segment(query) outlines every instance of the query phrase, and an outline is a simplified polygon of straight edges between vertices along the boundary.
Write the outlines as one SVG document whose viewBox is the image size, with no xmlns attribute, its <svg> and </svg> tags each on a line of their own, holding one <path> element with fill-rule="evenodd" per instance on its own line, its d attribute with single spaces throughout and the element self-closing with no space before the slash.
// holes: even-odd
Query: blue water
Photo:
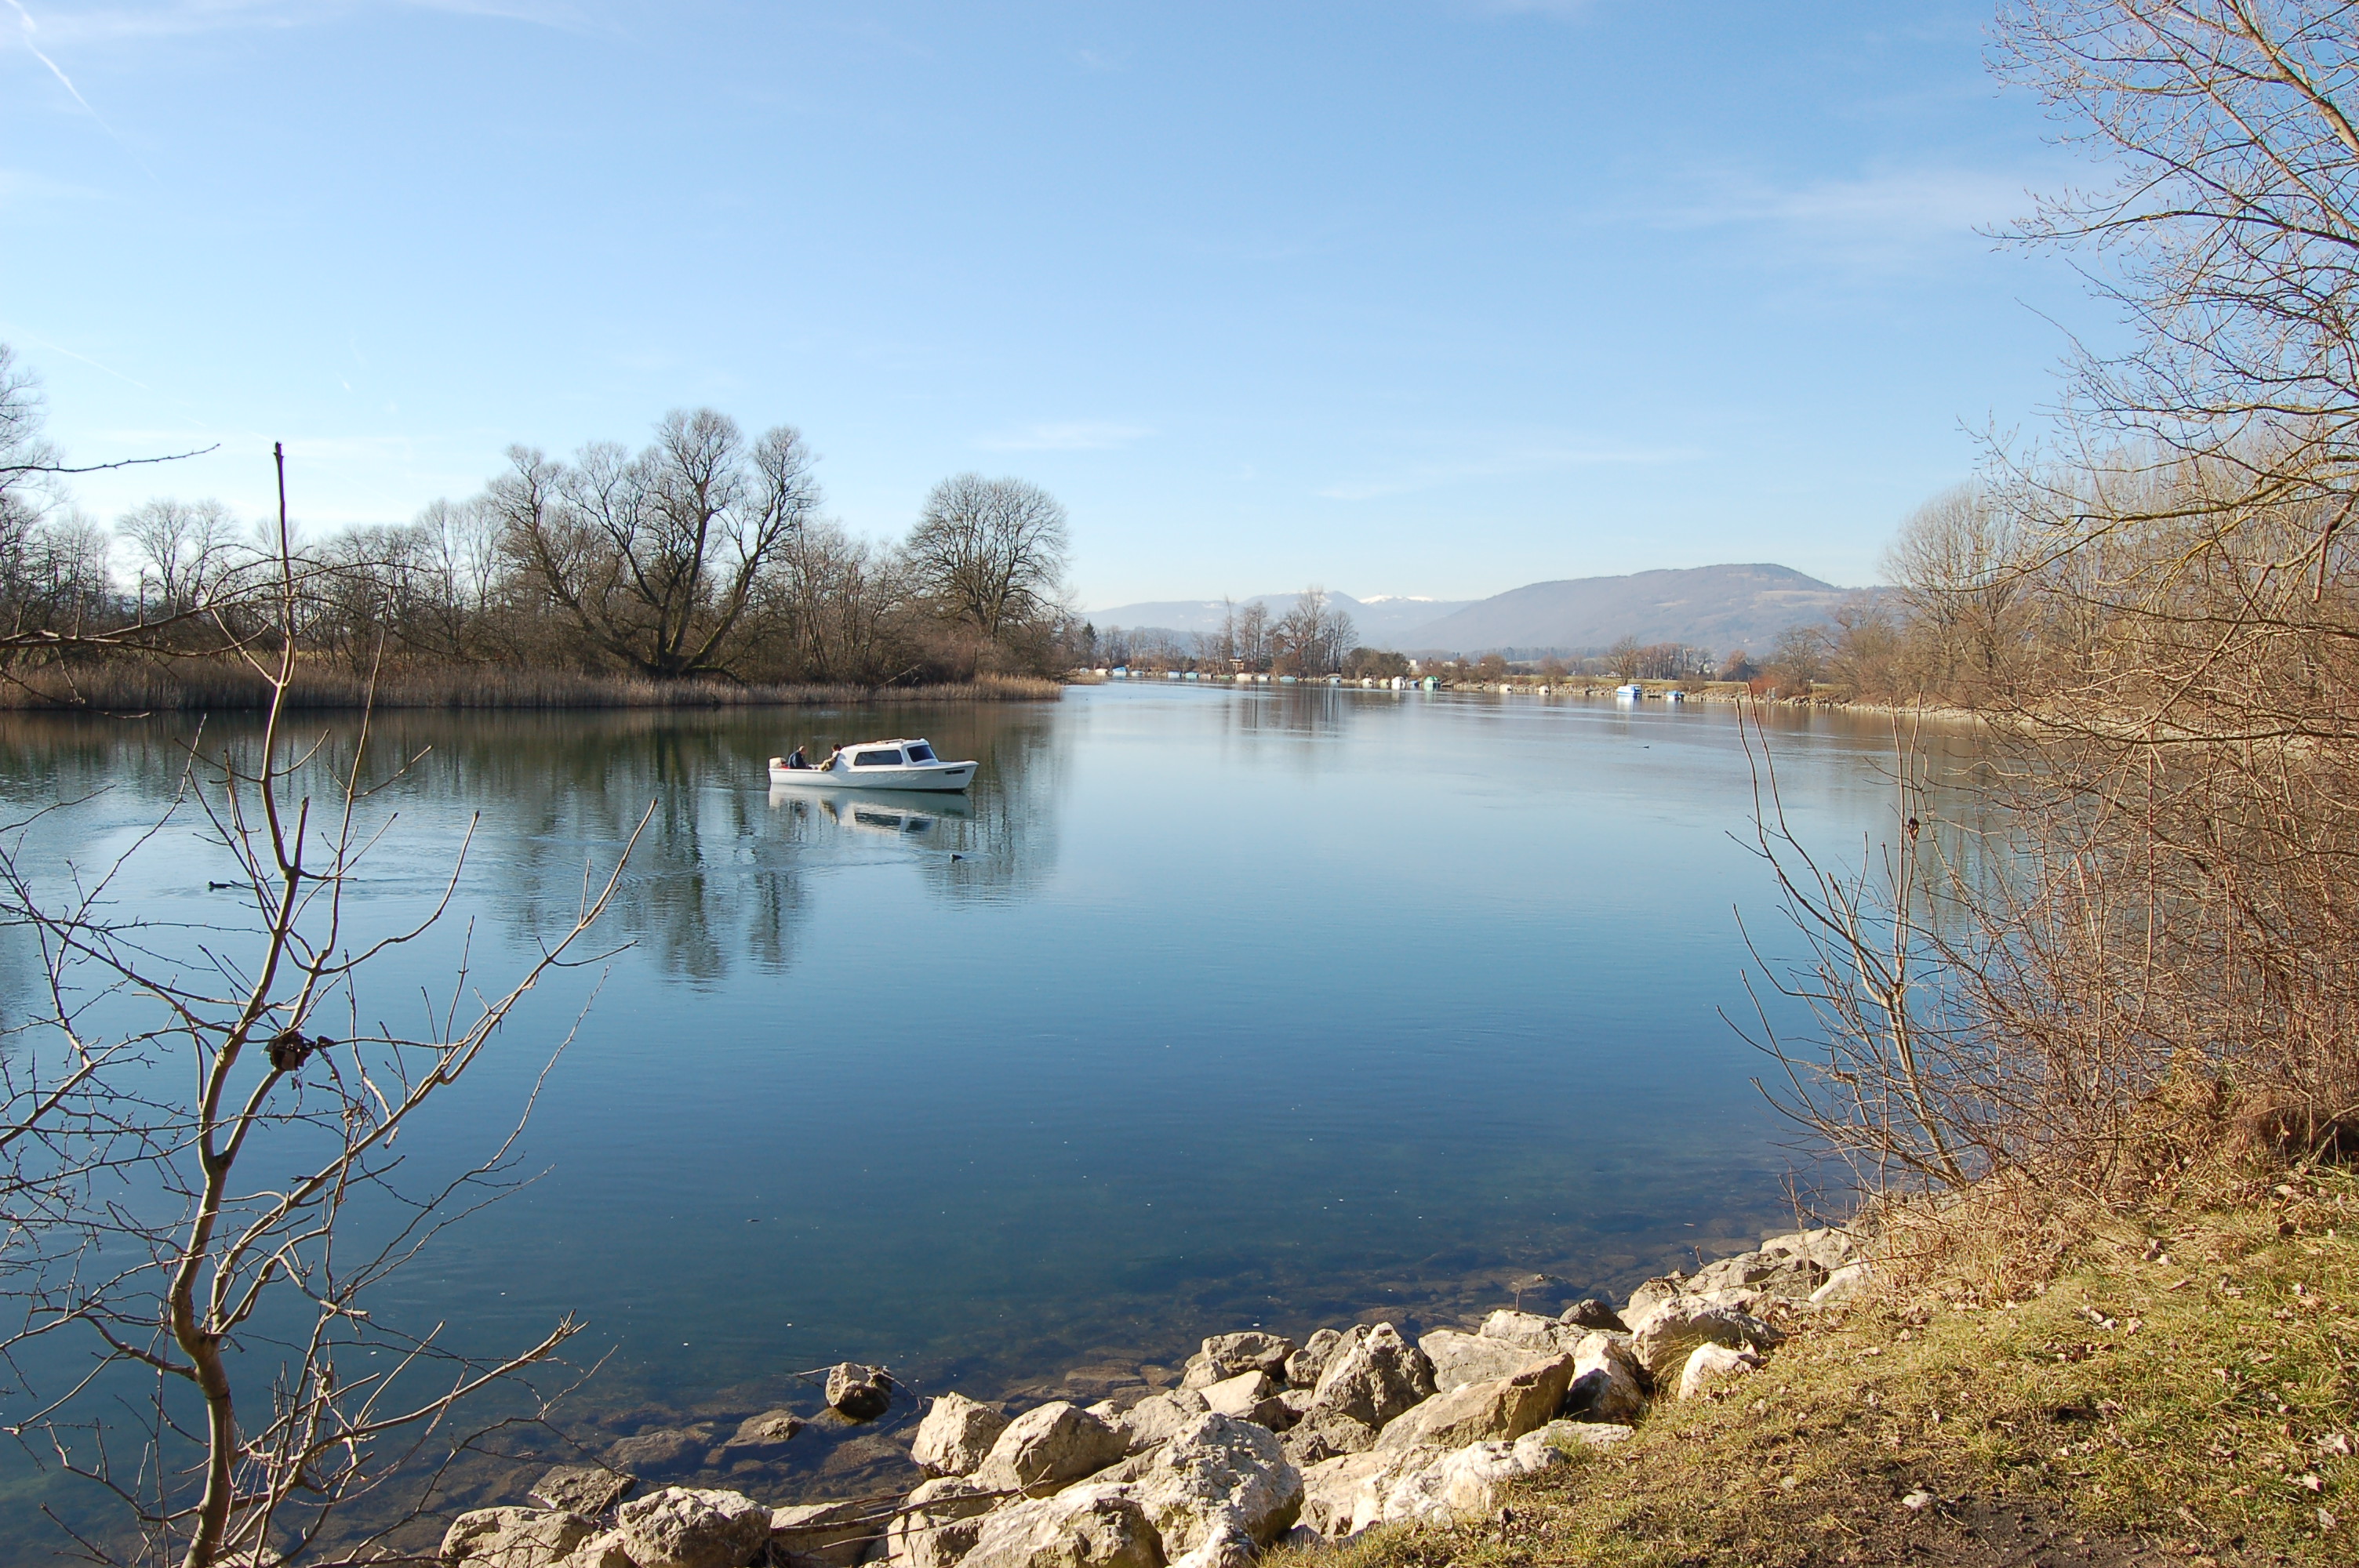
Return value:
<svg viewBox="0 0 2359 1568">
<path fill-rule="evenodd" d="M 386 928 L 431 904 L 470 816 L 481 816 L 449 916 L 429 939 L 381 961 L 363 1006 L 414 1007 L 420 988 L 444 991 L 465 938 L 481 984 L 513 976 L 651 801 L 656 811 L 602 937 L 621 951 L 547 981 L 411 1151 L 426 1165 L 476 1156 L 501 1138 L 567 1031 L 520 1145 L 533 1183 L 444 1235 L 380 1304 L 482 1349 L 531 1338 L 570 1311 L 612 1357 L 578 1398 L 584 1411 L 726 1411 L 815 1401 L 791 1373 L 847 1358 L 890 1364 L 915 1386 L 997 1396 L 1053 1384 L 1072 1368 L 1172 1365 L 1205 1333 L 1258 1325 L 1293 1332 L 1380 1314 L 1416 1330 L 1503 1304 L 1536 1272 L 1544 1306 L 1745 1245 L 1792 1219 L 1786 1134 L 1750 1081 L 1764 1065 L 1721 1015 L 1751 1016 L 1739 912 L 1773 955 L 1786 948 L 1767 874 L 1745 846 L 1754 781 L 1733 708 L 1307 689 L 1237 691 L 1148 686 L 1074 689 L 1059 704 L 707 715 L 385 715 L 371 776 L 418 756 L 367 807 L 398 816 L 352 893 L 355 922 Z M 34 829 L 29 853 L 89 864 L 125 848 L 170 796 L 194 722 L 16 719 L 0 729 L 0 800 L 13 817 L 63 798 L 79 802 Z M 1889 830 L 1889 726 L 1818 714 L 1769 720 L 1786 806 L 1796 831 L 1839 856 Z M 762 761 L 793 744 L 903 733 L 984 763 L 970 800 L 816 799 L 767 787 Z M 187 820 L 152 842 L 121 876 L 123 899 L 198 918 L 225 911 L 227 860 Z M 312 785 L 349 760 L 354 723 L 332 716 L 301 726 L 327 741 Z M 213 721 L 202 744 L 251 746 L 251 727 Z M 30 979 L 22 945 L 0 946 L 12 989 Z"/>
</svg>

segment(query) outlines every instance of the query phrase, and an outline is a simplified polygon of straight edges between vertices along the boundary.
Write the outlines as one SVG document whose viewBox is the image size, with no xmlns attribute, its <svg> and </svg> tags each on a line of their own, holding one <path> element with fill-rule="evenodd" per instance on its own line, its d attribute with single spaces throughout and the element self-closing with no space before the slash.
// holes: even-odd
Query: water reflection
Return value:
<svg viewBox="0 0 2359 1568">
<path fill-rule="evenodd" d="M 723 984 L 741 964 L 780 974 L 793 966 L 799 927 L 811 915 L 811 874 L 876 849 L 875 829 L 900 812 L 905 825 L 890 835 L 917 855 L 927 887 L 949 900 L 986 901 L 1018 896 L 1054 869 L 1056 773 L 1049 712 L 1037 704 L 987 704 L 939 708 L 494 714 L 387 711 L 369 725 L 364 816 L 373 827 L 398 812 L 449 834 L 462 815 L 481 813 L 474 865 L 497 893 L 484 911 L 521 942 L 571 915 L 586 859 L 612 857 L 652 808 L 606 933 L 642 946 L 669 974 L 706 986 Z M 100 799 L 106 817 L 126 823 L 163 813 L 196 752 L 253 767 L 262 734 L 254 716 L 127 720 L 13 713 L 0 718 L 0 800 L 19 818 L 60 800 Z M 971 795 L 901 814 L 908 798 L 859 791 L 856 806 L 824 797 L 817 812 L 766 785 L 766 758 L 781 750 L 780 732 L 810 728 L 856 737 L 894 730 L 929 734 L 944 751 L 982 762 Z M 298 715 L 291 730 L 312 752 L 300 787 L 324 798 L 350 773 L 363 732 L 357 714 Z"/>
<path fill-rule="evenodd" d="M 1257 1325 L 1295 1332 L 1371 1313 L 1432 1325 L 1500 1305 L 1518 1276 L 1608 1291 L 1788 1221 L 1780 1132 L 1751 1085 L 1761 1066 L 1719 1016 L 1745 1011 L 1736 905 L 1775 954 L 1774 892 L 1742 843 L 1754 784 L 1733 711 L 1292 688 L 1078 691 L 1056 706 L 741 713 L 382 716 L 370 812 L 401 814 L 401 853 L 358 889 L 355 918 L 392 918 L 437 884 L 438 851 L 483 814 L 460 914 L 526 942 L 572 908 L 585 860 L 605 860 L 655 807 L 608 935 L 629 938 L 527 1131 L 537 1184 L 442 1239 L 408 1308 L 472 1343 L 505 1344 L 574 1311 L 615 1354 L 592 1397 L 617 1430 L 812 1400 L 788 1373 L 844 1358 L 889 1363 L 929 1388 L 1039 1389 L 1081 1366 L 1169 1362 L 1197 1335 Z M 0 796 L 14 813 L 107 786 L 57 838 L 97 845 L 171 797 L 193 725 L 0 718 Z M 1807 713 L 1771 720 L 1791 821 L 1811 845 L 1852 857 L 1891 833 L 1890 735 L 1874 722 Z M 982 764 L 965 798 L 772 789 L 766 760 L 794 746 L 898 732 Z M 207 896 L 203 849 L 176 838 L 140 895 L 178 910 Z M 345 715 L 317 720 L 316 792 L 350 762 L 357 726 Z M 510 1105 L 423 1133 L 464 1152 Z M 244 719 L 203 730 L 209 750 L 255 743 Z M 513 1078 L 523 1093 L 543 1056 L 524 1051 Z M 561 1034 L 580 996 L 550 1000 Z"/>
</svg>

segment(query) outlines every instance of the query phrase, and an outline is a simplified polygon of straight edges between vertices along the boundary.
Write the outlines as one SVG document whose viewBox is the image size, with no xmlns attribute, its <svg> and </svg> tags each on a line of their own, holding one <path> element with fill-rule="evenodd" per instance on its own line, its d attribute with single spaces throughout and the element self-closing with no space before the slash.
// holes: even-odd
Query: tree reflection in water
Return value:
<svg viewBox="0 0 2359 1568">
<path fill-rule="evenodd" d="M 600 928 L 611 942 L 634 941 L 669 975 L 709 985 L 725 980 L 742 962 L 776 974 L 792 967 L 797 928 L 810 912 L 810 872 L 891 853 L 911 858 L 930 891 L 952 901 L 1005 901 L 1037 886 L 1055 863 L 1053 711 L 1047 705 L 1012 703 L 878 708 L 482 712 L 385 711 L 372 720 L 370 810 L 446 823 L 453 844 L 470 812 L 481 812 L 473 873 L 492 884 L 480 912 L 522 943 L 575 903 L 585 853 L 611 854 L 652 799 L 658 807 L 630 865 L 625 892 Z M 173 797 L 191 745 L 250 759 L 261 735 L 251 717 L 114 719 L 22 713 L 0 715 L 0 798 L 14 820 L 61 801 L 85 801 L 75 837 L 90 836 L 89 813 L 123 827 L 160 816 Z M 766 759 L 792 747 L 897 734 L 929 736 L 943 755 L 979 760 L 976 781 L 964 797 L 776 791 L 767 784 Z M 362 723 L 358 713 L 298 715 L 296 729 L 319 740 L 302 784 L 324 798 L 351 762 Z"/>
</svg>

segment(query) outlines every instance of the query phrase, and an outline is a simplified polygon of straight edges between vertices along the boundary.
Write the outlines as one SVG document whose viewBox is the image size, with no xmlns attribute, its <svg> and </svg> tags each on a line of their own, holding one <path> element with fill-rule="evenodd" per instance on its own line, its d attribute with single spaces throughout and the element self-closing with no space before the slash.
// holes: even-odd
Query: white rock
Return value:
<svg viewBox="0 0 2359 1568">
<path fill-rule="evenodd" d="M 1531 1348 L 1535 1352 L 1573 1349 L 1588 1330 L 1567 1325 L 1555 1318 L 1507 1309 L 1500 1309 L 1491 1313 L 1481 1326 L 1478 1336 Z"/>
<path fill-rule="evenodd" d="M 1463 1386 L 1421 1402 L 1384 1428 L 1375 1446 L 1382 1452 L 1424 1445 L 1455 1450 L 1471 1444 L 1517 1439 L 1555 1419 L 1562 1407 L 1576 1363 L 1575 1356 L 1559 1351 L 1532 1358 L 1513 1376 Z"/>
<path fill-rule="evenodd" d="M 1632 1291 L 1620 1314 L 1626 1324 L 1635 1330 L 1641 1316 L 1658 1305 L 1682 1293 L 1688 1278 L 1682 1271 L 1674 1271 L 1669 1274 L 1647 1280 Z"/>
<path fill-rule="evenodd" d="M 1597 1422 L 1560 1420 L 1518 1442 L 1541 1441 L 1563 1452 L 1570 1453 L 1626 1442 L 1636 1434 L 1632 1425 Z"/>
<path fill-rule="evenodd" d="M 1136 1472 L 1135 1493 L 1158 1533 L 1167 1555 L 1178 1556 L 1228 1536 L 1243 1537 L 1249 1552 L 1277 1539 L 1296 1522 L 1303 1501 L 1303 1476 L 1286 1457 L 1277 1437 L 1263 1426 L 1207 1411 L 1159 1449 Z"/>
<path fill-rule="evenodd" d="M 1714 1387 L 1752 1371 L 1761 1364 L 1761 1357 L 1749 1350 L 1730 1348 L 1722 1345 L 1707 1343 L 1697 1347 L 1686 1359 L 1678 1381 L 1677 1397 L 1683 1400 L 1694 1398 Z"/>
<path fill-rule="evenodd" d="M 1364 1451 L 1374 1445 L 1383 1423 L 1434 1392 L 1430 1360 L 1387 1325 L 1353 1326 L 1334 1345 L 1310 1402 L 1288 1437 L 1288 1454 L 1304 1467 L 1339 1454 Z"/>
<path fill-rule="evenodd" d="M 1417 1344 L 1432 1364 L 1438 1390 L 1443 1392 L 1466 1384 L 1510 1376 L 1533 1357 L 1534 1351 L 1523 1344 L 1448 1329 L 1436 1329 L 1422 1336 Z"/>
<path fill-rule="evenodd" d="M 983 1518 L 997 1505 L 997 1498 L 964 1477 L 944 1476 L 924 1482 L 906 1498 L 906 1511 L 890 1522 L 886 1530 L 886 1558 L 897 1568 L 954 1568 L 973 1548 L 983 1528 Z"/>
<path fill-rule="evenodd" d="M 1122 1458 L 1129 1445 L 1125 1434 L 1069 1401 L 1053 1401 L 1018 1416 L 1001 1433 L 973 1476 L 980 1486 L 1000 1491 L 1026 1490 L 1036 1498 L 1102 1469 Z"/>
<path fill-rule="evenodd" d="M 965 1476 L 978 1469 L 1009 1423 L 1007 1418 L 989 1407 L 953 1392 L 934 1399 L 912 1440 L 911 1457 L 929 1476 Z"/>
<path fill-rule="evenodd" d="M 1145 1399 L 1109 1422 L 1125 1436 L 1126 1451 L 1135 1454 L 1166 1442 L 1208 1408 L 1203 1393 L 1190 1390 L 1174 1390 Z"/>
<path fill-rule="evenodd" d="M 741 1494 L 729 1490 L 667 1487 L 622 1504 L 616 1512 L 619 1544 L 636 1568 L 742 1568 L 768 1544 L 771 1510 Z"/>
<path fill-rule="evenodd" d="M 1377 1429 L 1436 1392 L 1432 1366 L 1428 1357 L 1406 1341 L 1389 1323 L 1374 1325 L 1338 1351 L 1321 1375 L 1305 1421 L 1332 1412 Z"/>
<path fill-rule="evenodd" d="M 593 1520 L 571 1511 L 505 1507 L 467 1511 L 454 1518 L 440 1546 L 440 1560 L 454 1568 L 462 1563 L 477 1568 L 549 1568 L 599 1532 Z"/>
<path fill-rule="evenodd" d="M 559 1568 L 636 1568 L 624 1545 L 622 1531 L 618 1529 L 606 1530 L 586 1541 L 560 1562 Z"/>
<path fill-rule="evenodd" d="M 884 1509 L 871 1501 L 838 1501 L 781 1507 L 772 1510 L 769 1540 L 773 1563 L 794 1568 L 854 1568 L 885 1528 Z"/>
<path fill-rule="evenodd" d="M 1252 1370 L 1203 1388 L 1200 1391 L 1207 1408 L 1213 1412 L 1241 1420 L 1260 1420 L 1256 1412 L 1266 1403 L 1274 1402 L 1284 1386 L 1261 1370 Z"/>
<path fill-rule="evenodd" d="M 1864 1291 L 1872 1279 L 1871 1265 L 1863 1261 L 1845 1265 L 1833 1271 L 1821 1286 L 1810 1295 L 1809 1302 L 1813 1305 L 1828 1305 L 1855 1298 Z"/>
<path fill-rule="evenodd" d="M 1446 1456 L 1445 1451 L 1428 1447 L 1384 1452 L 1367 1452 L 1338 1456 L 1310 1466 L 1304 1472 L 1305 1492 L 1304 1519 L 1327 1538 L 1342 1540 L 1383 1522 L 1387 1500 L 1401 1479 L 1421 1473 Z"/>
<path fill-rule="evenodd" d="M 1247 1372 L 1258 1371 L 1283 1381 L 1287 1361 L 1299 1348 L 1291 1339 L 1257 1330 L 1211 1336 L 1203 1341 L 1199 1353 L 1188 1361 L 1181 1387 L 1201 1390 Z"/>
<path fill-rule="evenodd" d="M 1336 1347 L 1343 1342 L 1344 1336 L 1340 1330 L 1322 1328 L 1313 1333 L 1300 1349 L 1288 1358 L 1283 1371 L 1289 1387 L 1307 1390 L 1313 1389 Z"/>
<path fill-rule="evenodd" d="M 1438 1454 L 1418 1467 L 1399 1473 L 1385 1491 L 1374 1517 L 1360 1519 L 1361 1529 L 1370 1524 L 1484 1517 L 1495 1510 L 1501 1487 L 1508 1481 L 1562 1464 L 1564 1455 L 1538 1432 L 1516 1442 L 1484 1442 Z"/>
<path fill-rule="evenodd" d="M 1631 1346 L 1630 1336 L 1596 1330 L 1586 1336 L 1577 1348 L 1573 1378 L 1567 1393 L 1565 1412 L 1581 1420 L 1626 1424 L 1642 1418 L 1649 1406 L 1642 1374 L 1643 1367 Z"/>
<path fill-rule="evenodd" d="M 1166 1559 L 1158 1535 L 1131 1487 L 1125 1486 L 1074 1486 L 1055 1497 L 1021 1501 L 985 1516 L 975 1543 L 962 1561 L 961 1568 L 1164 1568 Z"/>
<path fill-rule="evenodd" d="M 1781 1342 L 1784 1336 L 1766 1323 L 1742 1312 L 1697 1298 L 1681 1296 L 1656 1304 L 1633 1324 L 1633 1350 L 1658 1383 L 1669 1380 L 1691 1350 L 1709 1342 L 1733 1348 L 1767 1349 Z"/>
</svg>

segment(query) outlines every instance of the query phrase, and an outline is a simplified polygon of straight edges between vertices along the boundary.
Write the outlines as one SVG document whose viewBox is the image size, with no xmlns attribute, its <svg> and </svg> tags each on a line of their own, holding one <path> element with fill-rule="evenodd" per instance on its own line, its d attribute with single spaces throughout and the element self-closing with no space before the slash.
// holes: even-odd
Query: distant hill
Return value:
<svg viewBox="0 0 2359 1568">
<path fill-rule="evenodd" d="M 1474 601 L 1378 595 L 1364 600 L 1331 591 L 1330 601 L 1351 615 L 1360 641 L 1372 646 L 1397 647 L 1403 633 L 1466 608 Z M 1158 629 L 1184 633 L 1218 632 L 1224 610 L 1221 600 L 1142 602 L 1088 611 L 1087 619 L 1099 627 L 1117 626 L 1128 629 Z M 1263 604 L 1274 620 L 1292 608 L 1299 594 L 1288 592 L 1260 595 L 1236 601 L 1236 609 L 1255 600 Z"/>
<path fill-rule="evenodd" d="M 1469 654 L 1503 649 L 1572 652 L 1603 648 L 1629 634 L 1645 643 L 1680 642 L 1723 654 L 1740 648 L 1761 654 L 1788 626 L 1822 620 L 1860 590 L 1841 589 L 1783 566 L 1763 563 L 1653 570 L 1625 576 L 1567 579 L 1529 584 L 1462 607 L 1393 635 L 1391 645 L 1408 652 L 1433 651 Z"/>
</svg>

